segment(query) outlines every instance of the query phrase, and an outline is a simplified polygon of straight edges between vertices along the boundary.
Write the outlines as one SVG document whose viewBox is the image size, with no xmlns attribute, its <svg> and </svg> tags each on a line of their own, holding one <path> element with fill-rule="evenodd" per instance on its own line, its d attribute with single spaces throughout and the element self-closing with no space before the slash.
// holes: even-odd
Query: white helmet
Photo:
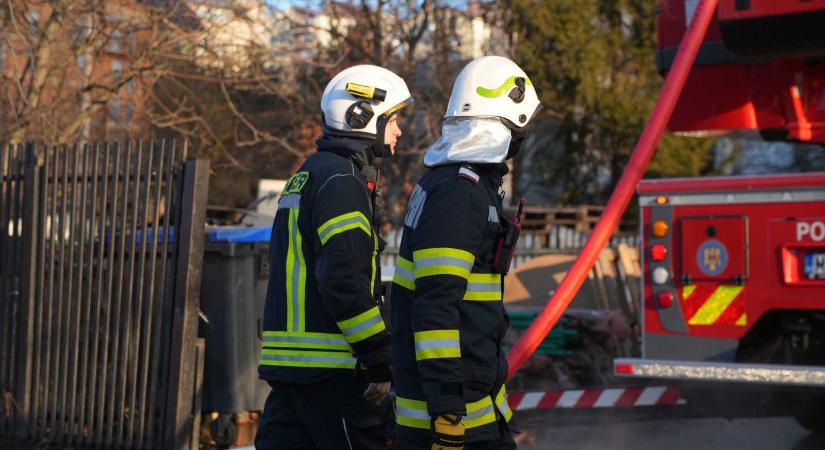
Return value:
<svg viewBox="0 0 825 450">
<path fill-rule="evenodd" d="M 508 58 L 497 56 L 484 56 L 471 61 L 460 73 L 454 85 L 445 117 L 499 117 L 509 122 L 505 122 L 510 128 L 517 132 L 525 128 L 536 112 L 540 104 L 535 88 L 526 73 L 516 64 Z"/>
<path fill-rule="evenodd" d="M 384 129 L 387 121 L 392 114 L 414 102 L 409 90 L 403 79 L 391 71 L 374 65 L 358 65 L 346 69 L 337 74 L 327 85 L 321 99 L 321 105 L 325 127 L 335 133 L 375 139 L 379 145 L 383 145 Z"/>
</svg>

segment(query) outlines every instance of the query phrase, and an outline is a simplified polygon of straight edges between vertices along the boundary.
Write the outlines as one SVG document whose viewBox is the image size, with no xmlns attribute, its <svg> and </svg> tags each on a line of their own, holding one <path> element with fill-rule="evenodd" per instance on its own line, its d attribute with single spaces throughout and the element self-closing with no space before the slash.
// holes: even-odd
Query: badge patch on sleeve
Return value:
<svg viewBox="0 0 825 450">
<path fill-rule="evenodd" d="M 406 226 L 410 227 L 414 230 L 416 228 L 426 199 L 427 193 L 420 185 L 416 185 L 410 196 L 404 222 Z"/>
<path fill-rule="evenodd" d="M 300 171 L 290 177 L 285 186 L 282 196 L 288 194 L 293 193 L 297 193 L 301 191 L 307 182 L 309 178 L 309 172 L 305 171 Z"/>
</svg>

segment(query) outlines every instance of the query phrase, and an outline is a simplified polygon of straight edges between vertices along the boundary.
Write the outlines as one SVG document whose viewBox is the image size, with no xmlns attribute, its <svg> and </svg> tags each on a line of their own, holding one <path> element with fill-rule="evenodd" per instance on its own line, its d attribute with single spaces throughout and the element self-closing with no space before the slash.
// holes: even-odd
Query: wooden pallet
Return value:
<svg viewBox="0 0 825 450">
<path fill-rule="evenodd" d="M 526 205 L 523 211 L 522 229 L 531 231 L 548 232 L 555 226 L 564 226 L 569 227 L 578 232 L 588 232 L 594 229 L 606 207 L 598 205 L 564 205 L 554 206 Z M 619 227 L 619 231 L 635 231 L 637 223 L 628 221 L 621 221 Z M 515 212 L 515 207 L 508 207 L 507 212 L 511 217 Z"/>
</svg>

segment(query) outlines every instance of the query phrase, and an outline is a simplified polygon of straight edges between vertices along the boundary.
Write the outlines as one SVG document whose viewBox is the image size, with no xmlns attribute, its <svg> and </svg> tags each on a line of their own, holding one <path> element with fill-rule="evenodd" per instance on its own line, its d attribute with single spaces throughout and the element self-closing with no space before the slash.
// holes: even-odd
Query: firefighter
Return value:
<svg viewBox="0 0 825 450">
<path fill-rule="evenodd" d="M 327 85 L 321 99 L 323 135 L 317 142 L 317 150 L 287 182 L 279 200 L 270 243 L 270 275 L 263 321 L 263 343 L 258 375 L 273 388 L 266 401 L 255 443 L 257 450 L 290 449 L 312 449 L 329 450 L 386 448 L 392 433 L 392 403 L 387 399 L 392 375 L 390 367 L 390 338 L 381 314 L 379 243 L 375 210 L 378 176 L 372 160 L 392 155 L 400 132 L 397 112 L 414 101 L 404 80 L 385 68 L 362 64 L 340 72 Z"/>
<path fill-rule="evenodd" d="M 508 423 L 512 414 L 506 402 L 504 384 L 508 368 L 501 346 L 509 321 L 502 300 L 504 275 L 508 269 L 518 227 L 505 217 L 502 206 L 502 177 L 508 172 L 504 161 L 516 154 L 524 138 L 527 126 L 540 106 L 536 91 L 524 71 L 506 57 L 488 56 L 471 61 L 458 76 L 453 89 L 439 139 L 425 152 L 424 163 L 429 169 L 412 191 L 405 216 L 399 255 L 396 260 L 391 293 L 393 342 L 393 365 L 397 422 L 396 449 L 515 449 Z"/>
</svg>

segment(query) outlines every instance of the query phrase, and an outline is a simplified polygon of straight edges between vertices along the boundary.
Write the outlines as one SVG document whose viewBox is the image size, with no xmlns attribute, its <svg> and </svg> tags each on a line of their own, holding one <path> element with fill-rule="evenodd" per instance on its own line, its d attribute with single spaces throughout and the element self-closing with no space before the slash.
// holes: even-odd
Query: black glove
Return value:
<svg viewBox="0 0 825 450">
<path fill-rule="evenodd" d="M 443 415 L 433 416 L 431 422 L 431 430 L 433 434 L 433 441 L 431 450 L 459 450 L 463 449 L 464 443 L 465 426 L 462 422 L 462 417 L 455 414 L 441 414 Z"/>
</svg>

